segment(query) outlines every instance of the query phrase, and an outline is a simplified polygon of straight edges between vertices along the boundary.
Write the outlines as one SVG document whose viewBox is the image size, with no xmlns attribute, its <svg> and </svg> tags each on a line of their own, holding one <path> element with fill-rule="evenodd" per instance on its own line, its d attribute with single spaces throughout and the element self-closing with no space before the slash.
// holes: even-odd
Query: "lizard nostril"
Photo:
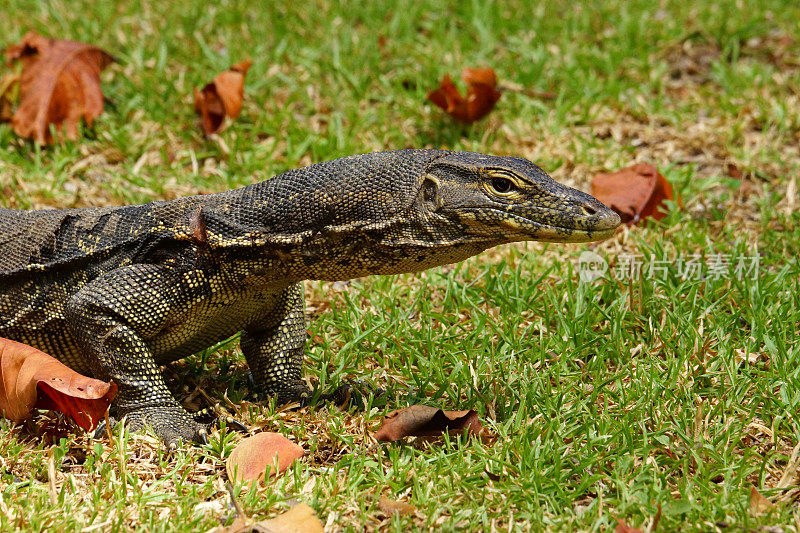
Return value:
<svg viewBox="0 0 800 533">
<path fill-rule="evenodd" d="M 594 208 L 588 205 L 583 205 L 582 208 L 585 214 L 590 215 L 594 215 L 598 212 Z"/>
</svg>

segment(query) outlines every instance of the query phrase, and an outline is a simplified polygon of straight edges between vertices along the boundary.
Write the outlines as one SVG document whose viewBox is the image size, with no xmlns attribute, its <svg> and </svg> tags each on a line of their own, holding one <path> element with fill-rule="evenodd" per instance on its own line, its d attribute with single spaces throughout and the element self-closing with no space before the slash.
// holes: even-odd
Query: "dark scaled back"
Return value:
<svg viewBox="0 0 800 533">
<path fill-rule="evenodd" d="M 209 228 L 218 233 L 288 233 L 321 230 L 327 226 L 334 226 L 358 221 L 383 220 L 406 210 L 414 199 L 419 177 L 430 163 L 450 153 L 438 150 L 399 150 L 351 156 L 289 171 L 269 180 L 246 187 L 236 192 L 241 195 L 238 202 L 227 212 L 217 211 L 206 218 Z"/>
</svg>

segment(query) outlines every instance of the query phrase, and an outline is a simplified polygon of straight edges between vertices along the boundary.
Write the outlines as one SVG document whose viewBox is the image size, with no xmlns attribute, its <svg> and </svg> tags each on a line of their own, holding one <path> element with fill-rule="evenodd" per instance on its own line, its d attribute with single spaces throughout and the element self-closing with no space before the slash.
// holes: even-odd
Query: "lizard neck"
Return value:
<svg viewBox="0 0 800 533">
<path fill-rule="evenodd" d="M 238 277 L 266 278 L 271 281 L 298 281 L 303 279 L 344 280 L 374 274 L 392 274 L 421 271 L 436 266 L 460 261 L 498 243 L 474 240 L 465 231 L 441 234 L 439 221 L 422 210 L 420 184 L 428 164 L 447 153 L 436 150 L 402 150 L 349 157 L 287 172 L 270 180 L 209 198 L 193 220 L 191 233 L 206 242 L 213 254 L 226 257 L 222 263 Z"/>
</svg>

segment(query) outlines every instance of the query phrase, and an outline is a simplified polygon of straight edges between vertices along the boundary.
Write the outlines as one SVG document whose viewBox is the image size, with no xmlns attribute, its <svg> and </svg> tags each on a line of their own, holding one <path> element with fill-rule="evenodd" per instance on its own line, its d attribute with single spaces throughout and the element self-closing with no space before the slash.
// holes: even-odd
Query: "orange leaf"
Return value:
<svg viewBox="0 0 800 533">
<path fill-rule="evenodd" d="M 469 435 L 485 437 L 489 434 L 480 421 L 475 410 L 453 411 L 446 411 L 433 407 L 421 405 L 413 405 L 404 409 L 391 412 L 385 417 L 381 426 L 375 435 L 376 440 L 386 442 L 393 442 L 409 436 L 436 436 L 448 431 L 452 434 L 459 434 L 466 429 Z"/>
<path fill-rule="evenodd" d="M 271 519 L 257 522 L 252 530 L 273 533 L 323 533 L 324 529 L 323 525 L 310 506 L 304 503 L 299 503 L 287 511 Z M 250 528 L 245 531 L 251 531 Z"/>
<path fill-rule="evenodd" d="M 623 520 L 617 519 L 617 525 L 615 529 L 615 533 L 643 533 L 641 529 L 635 528 L 628 525 Z"/>
<path fill-rule="evenodd" d="M 479 69 L 465 68 L 460 75 L 467 85 L 467 92 L 466 97 L 462 97 L 458 90 L 452 82 L 449 75 L 445 75 L 439 87 L 428 94 L 426 98 L 444 110 L 457 120 L 467 123 L 472 123 L 486 116 L 494 107 L 501 95 L 496 89 L 497 81 L 495 72 L 489 68 Z"/>
<path fill-rule="evenodd" d="M 633 225 L 648 216 L 660 221 L 666 214 L 657 209 L 664 201 L 673 199 L 673 192 L 671 184 L 659 173 L 657 168 L 650 164 L 640 163 L 609 174 L 599 174 L 594 177 L 591 184 L 591 194 L 617 212 L 625 223 Z"/>
<path fill-rule="evenodd" d="M 30 346 L 0 337 L 0 411 L 5 417 L 18 422 L 28 418 L 32 408 L 52 409 L 57 410 L 69 416 L 81 427 L 86 430 L 92 430 L 104 416 L 117 392 L 116 384 L 108 383 L 79 374 L 52 357 Z"/>
<path fill-rule="evenodd" d="M 229 479 L 247 481 L 265 479 L 271 475 L 283 473 L 295 460 L 302 457 L 305 453 L 302 447 L 277 433 L 263 432 L 242 440 L 229 457 L 226 466 Z M 277 472 L 272 471 L 277 460 Z"/>
<path fill-rule="evenodd" d="M 469 86 L 480 85 L 488 86 L 494 88 L 497 84 L 497 79 L 494 70 L 490 68 L 481 68 L 475 69 L 467 67 L 461 72 L 461 77 Z"/>
<path fill-rule="evenodd" d="M 241 110 L 244 94 L 244 81 L 246 73 L 252 65 L 252 61 L 248 59 L 232 66 L 227 70 L 217 75 L 212 82 L 208 84 L 200 91 L 194 90 L 195 102 L 195 112 L 201 116 L 201 124 L 205 135 L 210 135 L 219 131 L 226 116 L 232 119 L 237 118 Z"/>
<path fill-rule="evenodd" d="M 20 89 L 20 104 L 12 119 L 14 131 L 19 136 L 32 139 L 39 144 L 46 144 L 53 141 L 49 127 L 53 124 L 57 132 L 65 132 L 66 139 L 78 139 L 78 126 L 82 118 L 89 127 L 95 118 L 103 112 L 103 96 L 100 86 L 100 72 L 114 60 L 110 55 L 98 47 L 76 42 L 52 39 L 30 32 L 19 43 L 11 46 L 5 51 L 8 61 L 22 60 L 23 65 Z"/>
</svg>

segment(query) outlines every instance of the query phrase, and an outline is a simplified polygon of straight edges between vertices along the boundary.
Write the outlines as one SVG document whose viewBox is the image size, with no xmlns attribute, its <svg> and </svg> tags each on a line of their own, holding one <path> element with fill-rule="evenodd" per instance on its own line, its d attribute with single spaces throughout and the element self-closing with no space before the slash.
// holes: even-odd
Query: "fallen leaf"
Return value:
<svg viewBox="0 0 800 533">
<path fill-rule="evenodd" d="M 457 120 L 467 123 L 471 123 L 481 119 L 493 109 L 501 94 L 496 88 L 497 84 L 496 74 L 493 69 L 488 68 L 478 69 L 466 68 L 462 71 L 461 78 L 467 83 L 467 92 L 464 98 L 446 74 L 439 87 L 428 94 L 426 98 L 445 111 Z"/>
<path fill-rule="evenodd" d="M 116 384 L 108 383 L 79 374 L 52 357 L 30 346 L 0 337 L 0 411 L 5 417 L 17 422 L 28 418 L 33 408 L 57 410 L 71 417 L 79 426 L 88 431 L 95 428 L 103 418 L 117 392 Z"/>
<path fill-rule="evenodd" d="M 644 533 L 640 529 L 632 527 L 628 525 L 623 520 L 617 519 L 617 525 L 615 529 L 615 533 Z"/>
<path fill-rule="evenodd" d="M 270 475 L 283 473 L 294 461 L 305 454 L 303 448 L 280 434 L 269 432 L 262 432 L 242 440 L 227 459 L 226 468 L 229 479 L 233 480 L 237 479 L 241 481 L 266 480 Z M 276 461 L 277 463 L 277 472 L 273 472 Z"/>
<path fill-rule="evenodd" d="M 744 174 L 739 168 L 736 164 L 729 162 L 726 166 L 727 175 L 735 179 L 742 180 L 744 179 Z"/>
<path fill-rule="evenodd" d="M 103 96 L 100 86 L 100 72 L 114 61 L 113 57 L 98 47 L 82 43 L 48 38 L 29 31 L 19 44 L 10 46 L 6 51 L 7 61 L 21 60 L 23 65 L 20 83 L 20 103 L 12 119 L 14 131 L 19 136 L 32 139 L 39 144 L 46 144 L 53 141 L 49 126 L 54 126 L 57 133 L 64 132 L 67 139 L 78 139 L 78 126 L 82 118 L 90 127 L 94 119 L 103 112 Z"/>
<path fill-rule="evenodd" d="M 392 411 L 384 419 L 380 428 L 375 434 L 376 440 L 384 442 L 393 442 L 411 436 L 438 436 L 445 432 L 458 435 L 466 429 L 470 436 L 486 437 L 488 433 L 480 421 L 477 414 L 474 410 L 455 411 L 446 411 L 433 407 L 421 405 L 413 405 L 404 409 Z"/>
<path fill-rule="evenodd" d="M 751 352 L 746 348 L 734 348 L 734 360 L 736 365 L 739 366 L 746 362 L 750 365 L 755 365 L 762 361 L 769 363 L 769 356 L 761 352 Z"/>
<path fill-rule="evenodd" d="M 252 531 L 262 533 L 322 533 L 324 530 L 323 524 L 310 506 L 305 503 L 300 503 L 287 511 L 271 519 L 260 521 L 255 524 Z"/>
<path fill-rule="evenodd" d="M 416 507 L 408 503 L 392 499 L 382 495 L 378 504 L 379 509 L 385 514 L 390 516 L 391 515 L 396 514 L 404 516 L 407 515 L 414 515 L 417 511 Z"/>
<path fill-rule="evenodd" d="M 283 513 L 271 519 L 255 522 L 242 512 L 237 513 L 236 519 L 230 526 L 219 526 L 211 529 L 207 533 L 320 533 L 324 532 L 324 527 L 312 508 L 305 503 L 299 503 Z"/>
<path fill-rule="evenodd" d="M 648 217 L 661 220 L 666 214 L 658 210 L 665 200 L 673 200 L 673 192 L 671 184 L 659 173 L 657 168 L 650 164 L 640 163 L 609 174 L 599 174 L 594 177 L 591 183 L 591 194 L 618 213 L 625 223 L 632 225 Z"/>
<path fill-rule="evenodd" d="M 751 488 L 749 503 L 749 508 L 751 515 L 757 517 L 775 508 L 775 504 L 762 495 L 756 488 L 754 485 Z"/>
<path fill-rule="evenodd" d="M 244 94 L 244 80 L 246 74 L 253 62 L 248 59 L 232 66 L 227 70 L 217 75 L 212 82 L 208 84 L 200 91 L 194 90 L 195 102 L 195 112 L 201 116 L 201 123 L 204 133 L 208 136 L 219 131 L 226 117 L 233 119 L 238 117 L 241 110 Z"/>
</svg>

